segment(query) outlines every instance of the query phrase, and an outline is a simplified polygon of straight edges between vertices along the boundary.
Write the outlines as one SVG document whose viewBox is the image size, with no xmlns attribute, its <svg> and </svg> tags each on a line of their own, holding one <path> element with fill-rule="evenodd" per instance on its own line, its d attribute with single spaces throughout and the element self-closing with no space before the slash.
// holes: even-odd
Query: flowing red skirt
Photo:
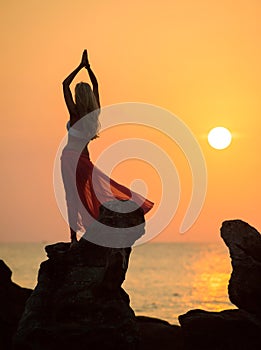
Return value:
<svg viewBox="0 0 261 350">
<path fill-rule="evenodd" d="M 153 206 L 153 203 L 139 194 L 118 183 L 106 175 L 91 162 L 88 155 L 83 153 L 79 154 L 79 152 L 65 148 L 62 153 L 61 160 L 62 175 L 65 189 L 66 198 L 68 213 L 69 226 L 76 231 L 86 231 L 87 228 L 93 220 L 98 218 L 100 205 L 106 202 L 114 199 L 123 200 L 128 200 L 130 199 L 138 204 L 143 210 L 145 215 Z"/>
</svg>

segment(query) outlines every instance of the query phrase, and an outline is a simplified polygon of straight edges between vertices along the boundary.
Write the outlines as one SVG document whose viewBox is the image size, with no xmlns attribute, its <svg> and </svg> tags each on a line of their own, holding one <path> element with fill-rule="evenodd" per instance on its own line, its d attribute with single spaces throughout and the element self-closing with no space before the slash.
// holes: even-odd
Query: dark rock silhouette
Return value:
<svg viewBox="0 0 261 350">
<path fill-rule="evenodd" d="M 111 248 L 94 244 L 82 238 L 79 243 L 71 248 L 69 243 L 59 243 L 45 247 L 49 259 L 41 264 L 38 277 L 38 284 L 26 304 L 25 310 L 19 325 L 15 340 L 16 349 L 85 349 L 99 349 L 103 348 L 110 349 L 136 349 L 139 342 L 139 333 L 134 313 L 129 304 L 129 296 L 121 287 L 127 270 L 129 257 L 131 251 L 131 247 L 119 248 Z M 125 228 L 129 226 L 133 227 L 138 226 L 139 230 L 133 239 L 132 243 L 144 233 L 144 216 L 142 211 L 137 208 L 130 213 L 119 215 L 113 211 L 114 203 L 108 203 L 108 207 L 101 207 L 99 221 L 110 227 Z M 88 237 L 92 235 L 92 230 L 97 231 L 97 224 L 94 222 L 94 226 L 89 228 Z M 107 239 L 107 232 L 102 233 Z M 116 202 L 116 209 L 120 205 Z"/>
<path fill-rule="evenodd" d="M 32 290 L 31 289 L 23 288 L 16 284 L 11 281 L 12 272 L 2 259 L 0 261 L 0 349 L 7 350 L 12 349 L 12 340 L 13 336 L 16 331 L 19 320 L 22 315 L 26 301 L 31 294 Z"/>
<path fill-rule="evenodd" d="M 129 305 L 129 297 L 121 287 L 125 275 L 130 248 L 125 255 L 119 250 L 110 248 L 100 247 L 82 239 L 74 249 L 70 249 L 70 244 L 60 243 L 45 247 L 49 259 L 41 264 L 38 279 L 38 284 L 26 304 L 25 311 L 20 322 L 15 343 L 17 349 L 87 349 L 101 349 L 101 344 L 108 349 L 134 349 L 138 342 L 138 333 L 134 313 Z"/>
<path fill-rule="evenodd" d="M 49 259 L 41 264 L 38 277 L 38 283 L 27 303 L 18 330 L 15 341 L 16 349 L 55 349 L 59 348 L 66 349 L 101 349 L 101 345 L 107 349 L 136 349 L 139 341 L 139 336 L 134 313 L 129 304 L 129 296 L 121 287 L 127 270 L 129 257 L 131 251 L 131 247 L 119 248 L 111 248 L 92 243 L 82 238 L 79 243 L 71 248 L 69 243 L 59 243 L 45 247 Z M 132 240 L 132 245 L 144 232 L 144 216 L 142 211 L 131 203 L 132 209 L 131 213 L 118 215 L 118 202 L 112 202 L 101 208 L 99 220 L 103 228 L 107 225 L 109 231 L 113 228 L 139 227 L 139 231 Z M 93 231 L 98 235 L 96 222 L 92 225 L 85 236 L 92 237 Z M 108 232 L 103 231 L 100 234 L 105 244 L 108 239 Z M 120 239 L 115 238 L 116 247 Z"/>
<path fill-rule="evenodd" d="M 230 301 L 238 307 L 256 315 L 261 316 L 261 236 L 259 232 L 248 224 L 240 220 L 234 220 L 232 221 L 226 221 L 222 224 L 221 231 L 221 235 L 226 245 L 228 246 L 232 262 L 233 271 L 229 283 L 228 290 Z"/>
<path fill-rule="evenodd" d="M 185 340 L 185 349 L 202 350 L 206 349 L 219 350 L 235 349 L 240 350 L 257 350 L 261 349 L 261 256 L 261 237 L 257 230 L 241 220 L 224 221 L 221 228 L 221 235 L 230 252 L 233 270 L 229 283 L 228 289 L 231 302 L 240 308 L 218 312 L 209 312 L 202 310 L 192 310 L 183 315 L 179 316 L 179 319 Z"/>
<path fill-rule="evenodd" d="M 139 345 L 138 350 L 157 350 L 161 349 L 168 350 L 184 350 L 184 338 L 182 332 L 181 327 L 177 325 L 171 325 L 166 321 L 159 319 L 150 317 L 142 316 L 136 316 L 136 319 L 139 331 L 140 337 L 140 341 Z"/>
<path fill-rule="evenodd" d="M 26 304 L 25 310 L 19 325 L 15 340 L 15 349 L 23 350 L 90 349 L 151 349 L 173 349 L 173 343 L 176 343 L 175 349 L 183 349 L 181 330 L 179 326 L 172 326 L 168 322 L 148 317 L 136 317 L 129 304 L 129 296 L 121 287 L 127 270 L 131 247 L 112 248 L 95 244 L 82 238 L 77 245 L 71 248 L 69 243 L 59 243 L 45 247 L 49 259 L 41 264 L 38 277 L 38 284 Z M 109 234 L 112 227 L 123 228 L 118 234 L 126 233 L 125 228 L 138 228 L 128 231 L 132 236 L 127 240 L 133 244 L 144 232 L 144 213 L 138 209 L 128 213 L 119 213 L 118 209 L 119 203 L 111 202 L 100 210 L 99 222 L 109 226 Z M 95 240 L 98 234 L 103 244 L 108 232 L 97 233 L 99 225 L 95 223 L 84 236 Z M 126 244 L 126 237 L 118 239 L 115 234 L 114 238 L 116 245 Z M 112 212 L 115 207 L 117 212 Z"/>
<path fill-rule="evenodd" d="M 256 350 L 261 349 L 261 322 L 253 315 L 243 310 L 234 309 L 236 310 L 227 310 L 219 312 L 209 312 L 202 310 L 192 310 L 183 315 L 179 316 L 179 319 L 185 340 L 185 350 L 235 350 L 249 350 L 247 349 Z"/>
<path fill-rule="evenodd" d="M 28 300 L 15 337 L 15 350 L 94 349 L 119 349 L 152 350 L 156 349 L 213 350 L 257 350 L 261 349 L 261 319 L 260 312 L 261 282 L 260 278 L 261 252 L 260 234 L 252 227 L 240 220 L 224 221 L 221 230 L 221 235 L 230 251 L 233 269 L 228 289 L 231 301 L 240 308 L 215 312 L 200 310 L 192 310 L 178 317 L 182 327 L 154 318 L 135 315 L 129 304 L 129 296 L 121 287 L 127 270 L 131 247 L 119 247 L 126 243 L 126 237 L 122 240 L 114 236 L 116 248 L 94 244 L 83 238 L 71 249 L 69 243 L 59 243 L 45 247 L 49 259 L 41 264 L 38 277 L 38 284 Z M 138 231 L 127 231 L 132 233 L 131 244 L 144 233 L 144 216 L 139 210 L 126 214 L 113 213 L 113 203 L 106 208 L 102 206 L 99 221 L 111 227 L 124 228 L 138 226 Z M 3 264 L 2 281 L 10 281 L 11 271 Z M 86 237 L 95 238 L 100 226 L 95 224 Z M 99 233 L 103 244 L 105 235 L 106 241 L 108 232 Z"/>
</svg>

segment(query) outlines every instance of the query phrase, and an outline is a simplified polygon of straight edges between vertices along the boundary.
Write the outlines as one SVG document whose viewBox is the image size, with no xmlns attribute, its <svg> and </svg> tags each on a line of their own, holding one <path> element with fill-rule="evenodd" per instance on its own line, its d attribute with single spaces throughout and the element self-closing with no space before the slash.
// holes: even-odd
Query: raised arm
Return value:
<svg viewBox="0 0 261 350">
<path fill-rule="evenodd" d="M 93 88 L 93 92 L 96 98 L 99 108 L 100 108 L 99 92 L 98 89 L 98 82 L 95 75 L 91 69 L 90 66 L 89 61 L 86 66 L 86 68 L 88 72 Z"/>
<path fill-rule="evenodd" d="M 85 49 L 82 55 L 82 59 L 81 62 L 77 68 L 71 73 L 67 76 L 67 77 L 63 82 L 63 90 L 65 102 L 68 109 L 70 115 L 77 115 L 76 107 L 74 102 L 73 99 L 72 94 L 70 89 L 70 85 L 77 74 L 78 72 L 88 64 L 87 56 L 87 52 Z"/>
</svg>

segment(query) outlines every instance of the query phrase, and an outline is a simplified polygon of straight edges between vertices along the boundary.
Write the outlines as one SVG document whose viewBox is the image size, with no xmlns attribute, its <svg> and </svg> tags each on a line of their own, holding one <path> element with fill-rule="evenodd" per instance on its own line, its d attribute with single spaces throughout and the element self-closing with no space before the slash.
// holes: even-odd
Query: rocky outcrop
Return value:
<svg viewBox="0 0 261 350">
<path fill-rule="evenodd" d="M 98 235 L 101 244 L 107 243 L 112 232 L 116 248 L 98 245 L 83 238 L 72 248 L 69 243 L 59 243 L 45 247 L 49 259 L 42 263 L 39 272 L 37 286 L 28 300 L 18 328 L 14 344 L 16 350 L 93 349 L 120 350 L 131 349 L 139 350 L 174 349 L 179 350 L 183 349 L 183 339 L 180 327 L 171 325 L 167 322 L 159 319 L 142 316 L 136 317 L 129 304 L 129 296 L 121 287 L 124 280 L 131 251 L 131 247 L 121 247 L 129 243 L 133 244 L 144 232 L 144 214 L 138 209 L 131 212 L 122 212 L 118 202 L 108 204 L 100 210 L 99 222 L 90 227 L 84 238 L 96 239 Z M 105 224 L 109 229 L 102 232 L 98 231 L 103 227 L 99 223 Z M 110 228 L 120 228 L 118 232 Z"/>
<path fill-rule="evenodd" d="M 125 274 L 130 247 L 124 256 L 120 250 L 97 246 L 83 239 L 71 250 L 70 244 L 60 243 L 46 247 L 49 259 L 41 264 L 38 279 L 38 284 L 26 304 L 25 311 L 20 322 L 15 342 L 16 349 L 46 349 L 50 350 L 61 349 L 102 349 L 101 345 L 108 349 L 136 349 L 139 338 L 134 312 L 129 305 L 129 297 L 121 287 Z"/>
<path fill-rule="evenodd" d="M 233 269 L 228 287 L 229 296 L 232 303 L 236 305 L 239 309 L 235 309 L 218 312 L 207 312 L 203 310 L 192 310 L 183 315 L 179 316 L 181 326 L 185 341 L 185 349 L 202 350 L 206 349 L 219 350 L 235 349 L 240 350 L 257 350 L 261 349 L 261 236 L 257 230 L 241 220 L 224 221 L 221 228 L 221 236 L 229 249 L 232 262 Z"/>
<path fill-rule="evenodd" d="M 202 310 L 192 310 L 183 315 L 179 316 L 179 319 L 185 340 L 185 349 L 188 350 L 238 350 L 257 350 L 261 349 L 261 322 L 253 315 L 243 310 L 234 309 L 236 310 L 227 310 L 219 312 L 209 312 Z"/>
<path fill-rule="evenodd" d="M 129 296 L 121 287 L 126 272 L 129 255 L 131 247 L 124 258 L 120 250 L 97 246 L 83 239 L 72 250 L 69 243 L 59 243 L 45 247 L 49 259 L 41 264 L 37 286 L 28 301 L 15 339 L 15 349 L 25 350 L 58 349 L 126 349 L 149 350 L 159 349 L 172 350 L 183 350 L 183 338 L 180 327 L 172 325 L 160 319 L 142 316 L 135 316 L 129 305 Z"/>
<path fill-rule="evenodd" d="M 213 350 L 261 350 L 261 269 L 261 246 L 260 235 L 254 228 L 239 220 L 227 221 L 222 224 L 221 235 L 229 249 L 232 261 L 233 270 L 228 288 L 230 299 L 239 309 L 226 310 L 219 312 L 209 312 L 202 310 L 192 310 L 178 317 L 182 327 L 171 325 L 165 321 L 149 317 L 135 315 L 129 304 L 129 296 L 121 287 L 127 270 L 131 248 L 125 245 L 138 239 L 144 232 L 144 217 L 139 210 L 127 214 L 117 210 L 117 215 L 112 211 L 114 204 L 101 208 L 99 223 L 94 225 L 85 238 L 95 239 L 99 236 L 100 246 L 83 238 L 72 248 L 69 243 L 59 243 L 45 247 L 49 259 L 42 263 L 39 272 L 37 286 L 28 300 L 15 337 L 15 350 L 98 349 L 119 349 L 152 350 L 156 349 Z M 112 232 L 115 247 L 105 246 Z M 105 226 L 99 224 L 104 224 L 111 228 L 106 232 L 99 232 Z M 124 229 L 137 225 L 139 231 Z M 123 228 L 119 232 L 111 231 L 112 227 Z M 5 274 L 10 281 L 10 272 L 7 268 Z M 118 233 L 123 235 L 118 237 Z"/>
<path fill-rule="evenodd" d="M 136 316 L 136 319 L 139 331 L 140 337 L 140 341 L 139 345 L 138 350 L 184 350 L 184 337 L 180 326 L 176 325 L 171 325 L 166 321 L 155 318 L 143 316 Z"/>
<path fill-rule="evenodd" d="M 228 290 L 230 301 L 239 308 L 257 315 L 261 318 L 261 236 L 259 232 L 248 224 L 240 220 L 234 220 L 232 221 L 226 221 L 222 224 L 221 231 L 221 236 L 228 247 L 232 261 L 232 265 L 233 269 L 229 283 Z"/>
<path fill-rule="evenodd" d="M 31 294 L 32 290 L 25 288 L 23 288 L 16 284 L 11 281 L 12 272 L 9 267 L 5 264 L 3 260 L 0 260 L 0 331 L 0 349 L 7 350 L 12 349 L 12 340 L 13 336 L 16 331 L 19 320 L 21 317 L 24 310 L 25 303 Z"/>
<path fill-rule="evenodd" d="M 25 310 L 20 322 L 15 341 L 15 349 L 51 350 L 64 349 L 109 349 L 113 350 L 122 349 L 137 349 L 139 345 L 140 335 L 135 315 L 129 304 L 129 297 L 121 286 L 125 278 L 131 247 L 113 248 L 92 243 L 83 238 L 71 248 L 69 243 L 59 243 L 45 247 L 49 259 L 41 264 L 38 277 L 38 284 L 26 304 Z M 116 209 L 114 214 L 114 203 L 101 208 L 99 222 L 105 225 L 103 229 L 108 226 L 110 233 L 112 227 L 121 228 L 138 227 L 132 239 L 132 243 L 144 233 L 144 219 L 143 212 L 137 209 L 127 213 L 119 213 L 118 208 L 119 203 L 116 203 Z M 92 237 L 93 231 L 99 235 L 96 222 L 89 229 L 85 237 Z M 108 239 L 108 232 L 101 232 L 102 244 Z M 115 243 L 120 246 L 123 242 L 115 236 Z M 117 233 L 121 234 L 121 230 Z"/>
</svg>

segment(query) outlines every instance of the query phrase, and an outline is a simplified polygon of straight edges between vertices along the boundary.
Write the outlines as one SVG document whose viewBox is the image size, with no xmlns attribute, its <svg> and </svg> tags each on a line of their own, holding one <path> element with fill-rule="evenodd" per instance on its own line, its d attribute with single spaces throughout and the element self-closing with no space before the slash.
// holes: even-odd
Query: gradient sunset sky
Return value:
<svg viewBox="0 0 261 350">
<path fill-rule="evenodd" d="M 103 150 L 118 138 L 145 137 L 165 150 L 173 160 L 179 173 L 181 182 L 181 200 L 176 214 L 170 225 L 155 239 L 162 241 L 219 241 L 219 229 L 223 220 L 239 218 L 246 221 L 260 230 L 261 220 L 259 205 L 261 195 L 260 176 L 261 170 L 260 161 L 261 139 L 260 135 L 261 101 L 261 44 L 261 2 L 257 0 L 229 0 L 211 1 L 207 0 L 117 1 L 89 1 L 83 0 L 67 1 L 9 0 L 1 4 L 1 34 L 2 42 L 1 65 L 1 217 L 0 241 L 48 241 L 52 242 L 69 240 L 69 232 L 56 204 L 53 188 L 53 165 L 58 146 L 65 133 L 65 127 L 68 117 L 62 94 L 62 80 L 79 64 L 83 48 L 87 48 L 91 65 L 98 79 L 102 106 L 125 102 L 142 102 L 159 106 L 170 111 L 186 123 L 200 144 L 206 161 L 208 176 L 208 185 L 205 203 L 197 221 L 187 233 L 180 235 L 178 231 L 187 207 L 192 188 L 191 175 L 185 158 L 180 149 L 163 136 L 152 132 L 147 134 L 140 128 L 133 126 L 103 135 L 90 145 L 91 159 L 95 160 Z M 160 180 L 153 169 L 149 169 L 141 162 L 129 161 L 128 174 L 120 167 L 114 171 L 114 179 L 128 186 L 134 176 L 143 177 L 149 188 L 149 198 L 156 203 L 154 212 L 160 199 Z M 211 148 L 207 141 L 207 133 L 215 126 L 226 126 L 232 133 L 233 138 L 231 146 L 222 151 Z M 86 80 L 87 76 L 84 71 L 77 76 L 77 81 Z"/>
</svg>

